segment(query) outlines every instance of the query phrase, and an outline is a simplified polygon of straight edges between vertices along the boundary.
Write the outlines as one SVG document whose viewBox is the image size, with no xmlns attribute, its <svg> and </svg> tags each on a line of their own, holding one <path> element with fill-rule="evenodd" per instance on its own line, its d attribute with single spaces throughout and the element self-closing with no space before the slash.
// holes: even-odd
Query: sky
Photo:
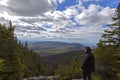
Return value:
<svg viewBox="0 0 120 80">
<path fill-rule="evenodd" d="M 114 16 L 115 10 L 117 6 L 120 1 L 118 0 L 0 0 L 0 22 L 3 24 L 9 24 L 7 23 L 11 20 L 13 24 L 14 26 L 15 24 L 15 35 L 19 40 L 36 41 L 61 41 L 75 43 L 95 44 L 99 41 L 104 30 L 108 28 L 109 27 L 105 25 L 112 23 L 112 17 Z"/>
</svg>

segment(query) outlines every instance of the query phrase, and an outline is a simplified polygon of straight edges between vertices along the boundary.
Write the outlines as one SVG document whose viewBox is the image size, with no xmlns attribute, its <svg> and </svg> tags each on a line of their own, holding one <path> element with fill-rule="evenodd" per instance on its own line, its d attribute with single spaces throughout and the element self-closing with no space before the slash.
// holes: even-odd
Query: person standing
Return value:
<svg viewBox="0 0 120 80">
<path fill-rule="evenodd" d="M 82 63 L 81 68 L 83 72 L 83 77 L 82 75 L 83 79 L 84 80 L 92 80 L 91 73 L 92 75 L 92 71 L 93 73 L 95 69 L 95 60 L 94 55 L 90 52 L 92 51 L 90 47 L 86 47 L 85 50 L 85 56 Z"/>
</svg>

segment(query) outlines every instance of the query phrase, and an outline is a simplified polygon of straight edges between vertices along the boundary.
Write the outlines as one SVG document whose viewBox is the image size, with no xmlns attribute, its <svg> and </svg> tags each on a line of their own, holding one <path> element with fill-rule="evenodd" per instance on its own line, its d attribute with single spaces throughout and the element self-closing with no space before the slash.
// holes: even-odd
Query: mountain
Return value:
<svg viewBox="0 0 120 80">
<path fill-rule="evenodd" d="M 83 50 L 84 48 L 84 46 L 80 44 L 76 43 L 72 43 L 60 42 L 56 42 L 46 41 L 44 42 L 39 42 L 29 43 L 28 45 L 29 49 L 31 49 L 36 52 L 39 53 L 40 56 L 48 56 L 57 54 L 67 52 L 74 51 Z"/>
</svg>

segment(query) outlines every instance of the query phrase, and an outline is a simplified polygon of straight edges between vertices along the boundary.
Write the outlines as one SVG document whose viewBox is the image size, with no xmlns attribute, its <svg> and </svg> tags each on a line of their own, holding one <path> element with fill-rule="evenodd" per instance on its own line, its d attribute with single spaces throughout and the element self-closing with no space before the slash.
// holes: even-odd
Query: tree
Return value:
<svg viewBox="0 0 120 80">
<path fill-rule="evenodd" d="M 100 66 L 96 66 L 99 68 L 98 72 L 100 72 L 102 77 L 102 80 L 106 80 L 107 79 L 112 80 L 116 80 L 120 79 L 120 68 L 119 70 L 120 64 L 120 49 L 119 51 L 120 47 L 120 2 L 116 10 L 115 15 L 112 19 L 113 19 L 114 23 L 110 24 L 109 27 L 110 25 L 109 29 L 105 30 L 103 35 L 102 36 L 101 40 L 99 42 L 95 51 L 93 52 L 96 54 L 97 64 L 98 65 Z"/>
<path fill-rule="evenodd" d="M 111 27 L 109 29 L 105 30 L 105 32 L 102 36 L 102 37 L 101 41 L 106 45 L 110 45 L 114 46 L 112 45 L 116 46 L 120 46 L 120 2 L 115 12 L 115 16 L 111 19 L 115 22 L 109 25 Z"/>
<path fill-rule="evenodd" d="M 44 62 L 39 55 L 38 55 L 31 50 L 28 49 L 28 45 L 27 42 L 24 44 L 23 44 L 20 42 L 18 42 L 17 38 L 14 34 L 14 29 L 15 27 L 13 26 L 11 20 L 9 23 L 9 26 L 7 26 L 0 24 L 0 80 L 22 80 L 23 77 L 27 77 L 36 76 L 40 74 L 45 74 L 45 69 L 42 68 L 46 67 L 42 64 L 44 64 Z"/>
<path fill-rule="evenodd" d="M 11 21 L 8 27 L 5 27 L 5 25 L 0 25 L 0 49 L 1 47 L 0 52 L 0 58 L 3 59 L 4 59 L 4 64 L 5 70 L 0 72 L 1 77 L 2 75 L 3 80 L 5 79 L 6 80 L 21 80 L 22 76 L 20 61 L 19 59 L 20 59 L 19 55 L 20 55 L 17 50 L 19 49 L 18 46 L 16 38 L 14 36 L 14 26 L 13 28 Z"/>
<path fill-rule="evenodd" d="M 62 62 L 61 63 L 59 66 L 58 70 L 56 71 L 56 75 L 60 75 L 60 76 L 58 80 L 69 80 L 75 78 L 81 78 L 80 65 L 81 61 L 76 57 L 74 57 L 69 64 L 64 64 L 66 63 Z"/>
</svg>

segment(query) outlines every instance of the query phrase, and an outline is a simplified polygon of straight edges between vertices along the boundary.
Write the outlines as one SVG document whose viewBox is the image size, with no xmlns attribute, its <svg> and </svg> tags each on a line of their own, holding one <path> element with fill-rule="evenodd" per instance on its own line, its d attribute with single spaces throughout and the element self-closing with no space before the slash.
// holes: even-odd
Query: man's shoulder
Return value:
<svg viewBox="0 0 120 80">
<path fill-rule="evenodd" d="M 89 54 L 85 54 L 85 58 L 87 59 L 91 56 Z"/>
<path fill-rule="evenodd" d="M 85 55 L 88 57 L 93 57 L 95 56 L 91 53 Z"/>
</svg>

